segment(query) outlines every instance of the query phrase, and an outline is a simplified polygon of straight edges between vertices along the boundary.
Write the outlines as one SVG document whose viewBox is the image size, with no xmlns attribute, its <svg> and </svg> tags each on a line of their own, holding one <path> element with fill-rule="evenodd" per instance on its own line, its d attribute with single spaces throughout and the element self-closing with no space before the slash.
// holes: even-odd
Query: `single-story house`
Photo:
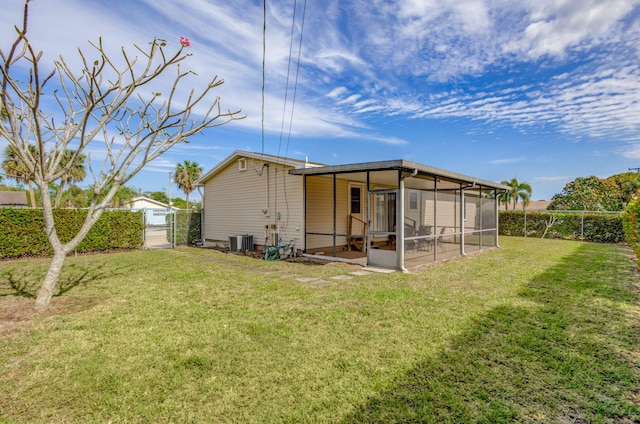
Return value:
<svg viewBox="0 0 640 424">
<path fill-rule="evenodd" d="M 508 189 L 503 185 L 405 160 L 393 160 L 330 166 L 311 162 L 244 151 L 235 151 L 198 180 L 196 184 L 203 187 L 203 240 L 205 244 L 230 243 L 233 238 L 245 235 L 251 238 L 256 249 L 266 246 L 295 244 L 296 250 L 302 254 L 400 270 L 498 246 L 497 191 Z"/>
<path fill-rule="evenodd" d="M 29 207 L 26 194 L 24 191 L 0 191 L 0 207 L 15 208 L 27 208 Z"/>
<path fill-rule="evenodd" d="M 130 209 L 143 210 L 145 214 L 145 225 L 164 225 L 166 222 L 166 214 L 179 209 L 174 207 L 147 197 L 145 196 L 137 196 L 124 203 L 124 207 Z"/>
</svg>

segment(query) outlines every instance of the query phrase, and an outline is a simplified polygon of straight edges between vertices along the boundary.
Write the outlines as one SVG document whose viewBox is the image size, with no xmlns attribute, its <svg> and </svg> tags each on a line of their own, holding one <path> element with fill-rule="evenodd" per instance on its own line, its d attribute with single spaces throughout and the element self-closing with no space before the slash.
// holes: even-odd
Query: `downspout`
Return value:
<svg viewBox="0 0 640 424">
<path fill-rule="evenodd" d="M 396 224 L 396 248 L 398 249 L 397 260 L 397 266 L 400 271 L 404 273 L 410 272 L 404 266 L 405 257 L 404 240 L 404 211 L 405 207 L 404 185 L 405 179 L 415 177 L 418 173 L 418 169 L 414 169 L 409 175 L 402 175 L 402 171 L 399 171 L 399 187 Z"/>
<path fill-rule="evenodd" d="M 336 241 L 337 243 L 337 192 L 336 194 L 337 185 L 337 181 L 336 172 L 333 175 L 333 241 L 332 256 L 335 257 L 337 256 Z"/>
<path fill-rule="evenodd" d="M 307 236 L 307 182 L 308 182 L 306 173 L 303 177 L 303 229 L 303 253 L 307 253 L 307 247 L 308 243 Z"/>
</svg>

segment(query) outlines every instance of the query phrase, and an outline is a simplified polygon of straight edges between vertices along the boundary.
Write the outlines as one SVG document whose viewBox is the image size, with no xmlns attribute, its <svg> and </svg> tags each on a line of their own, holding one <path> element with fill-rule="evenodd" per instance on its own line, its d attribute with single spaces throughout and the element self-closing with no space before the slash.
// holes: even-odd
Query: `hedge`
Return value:
<svg viewBox="0 0 640 424">
<path fill-rule="evenodd" d="M 35 256 L 52 255 L 53 251 L 49 243 L 44 230 L 44 220 L 42 210 L 36 209 L 20 209 L 2 208 L 0 212 L 0 259 L 15 258 L 26 256 Z M 143 247 L 144 220 L 142 211 L 135 212 L 123 210 L 105 211 L 89 232 L 85 238 L 73 252 L 82 253 L 120 249 L 137 249 Z M 69 242 L 82 226 L 87 214 L 87 210 L 59 209 L 54 211 L 57 233 L 63 243 Z"/>
<path fill-rule="evenodd" d="M 180 245 L 195 244 L 197 240 L 201 239 L 201 213 L 183 210 L 179 210 L 172 214 L 167 215 L 167 237 L 170 242 L 172 240 L 174 227 L 173 220 L 175 215 L 177 220 L 176 225 L 176 232 L 175 245 Z"/>
<path fill-rule="evenodd" d="M 525 213 L 521 211 L 499 211 L 499 230 L 501 235 L 508 235 L 534 237 L 541 237 L 559 239 L 580 240 L 605 243 L 620 243 L 625 241 L 622 225 L 622 220 L 619 214 L 576 213 L 538 212 L 529 212 Z M 525 216 L 526 218 L 526 235 L 525 232 Z"/>
<path fill-rule="evenodd" d="M 635 197 L 630 200 L 625 210 L 622 215 L 622 224 L 625 236 L 625 240 L 634 251 L 639 261 L 638 264 L 640 269 L 640 197 Z"/>
</svg>

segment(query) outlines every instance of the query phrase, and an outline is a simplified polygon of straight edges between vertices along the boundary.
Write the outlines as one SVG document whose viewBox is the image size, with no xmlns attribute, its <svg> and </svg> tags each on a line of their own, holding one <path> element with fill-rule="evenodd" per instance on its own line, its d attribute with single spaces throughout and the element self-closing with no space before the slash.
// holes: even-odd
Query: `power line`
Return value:
<svg viewBox="0 0 640 424">
<path fill-rule="evenodd" d="M 264 155 L 265 145 L 265 132 L 264 128 L 265 112 L 265 79 L 266 45 L 266 31 L 267 11 L 266 0 L 263 0 L 263 40 L 262 71 L 261 106 L 261 154 Z"/>
<path fill-rule="evenodd" d="M 294 0 L 294 5 L 292 21 L 290 39 L 290 47 L 289 52 L 287 74 L 285 88 L 285 93 L 283 105 L 283 110 L 281 126 L 278 149 L 278 156 L 280 156 L 282 141 L 284 132 L 284 128 L 286 117 L 286 110 L 288 98 L 290 77 L 292 60 L 294 39 L 294 35 L 295 25 L 297 10 L 297 0 Z"/>
<path fill-rule="evenodd" d="M 289 129 L 287 139 L 287 143 L 285 153 L 285 158 L 288 154 L 289 143 L 291 137 L 293 117 L 294 115 L 294 109 L 297 92 L 298 79 L 300 66 L 301 53 L 303 36 L 305 19 L 306 13 L 306 0 L 304 2 L 302 19 L 301 26 L 299 43 L 298 50 L 297 65 L 294 84 L 294 90 L 292 103 L 290 120 L 289 125 Z"/>
</svg>

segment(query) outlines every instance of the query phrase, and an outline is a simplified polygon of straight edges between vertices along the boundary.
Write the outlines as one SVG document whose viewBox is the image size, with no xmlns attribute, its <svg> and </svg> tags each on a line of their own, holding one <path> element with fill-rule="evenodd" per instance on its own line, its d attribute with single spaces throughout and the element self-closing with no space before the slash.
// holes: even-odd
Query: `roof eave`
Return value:
<svg viewBox="0 0 640 424">
<path fill-rule="evenodd" d="M 206 173 L 196 180 L 195 185 L 200 187 L 204 186 L 204 183 L 210 179 L 236 159 L 242 157 L 246 157 L 272 163 L 277 163 L 297 169 L 301 169 L 309 167 L 319 167 L 326 166 L 322 164 L 286 158 L 265 154 L 240 150 L 236 150 Z"/>
<path fill-rule="evenodd" d="M 289 173 L 295 175 L 322 175 L 370 171 L 394 170 L 413 171 L 417 169 L 420 174 L 443 178 L 454 181 L 456 181 L 504 190 L 509 189 L 505 185 L 437 168 L 405 160 L 389 160 L 387 161 L 370 162 L 342 165 L 328 166 L 315 168 L 299 169 L 290 170 Z"/>
</svg>

